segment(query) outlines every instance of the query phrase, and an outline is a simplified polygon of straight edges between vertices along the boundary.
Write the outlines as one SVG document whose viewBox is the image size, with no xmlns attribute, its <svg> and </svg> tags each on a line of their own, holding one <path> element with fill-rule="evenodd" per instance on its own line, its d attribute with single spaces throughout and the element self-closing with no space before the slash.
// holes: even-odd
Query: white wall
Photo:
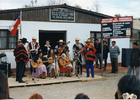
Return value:
<svg viewBox="0 0 140 100">
<path fill-rule="evenodd" d="M 101 27 L 100 24 L 90 24 L 74 23 L 63 23 L 47 22 L 40 22 L 26 21 L 22 21 L 22 37 L 26 37 L 28 41 L 31 41 L 32 40 L 32 36 L 34 36 L 38 38 L 39 38 L 39 30 L 46 30 L 51 31 L 49 30 L 56 31 L 66 31 L 66 40 L 72 42 L 68 45 L 70 49 L 70 53 L 72 57 L 73 54 L 72 51 L 72 47 L 75 42 L 75 37 L 79 37 L 80 38 L 80 42 L 84 43 L 85 40 L 90 37 L 90 31 L 101 31 Z M 120 48 L 121 51 L 121 48 L 125 48 L 123 47 L 129 48 L 129 44 L 130 40 L 128 39 L 114 39 L 112 40 L 116 40 L 117 44 Z M 15 21 L 10 21 L 0 20 L 0 29 L 8 29 L 10 25 L 11 26 L 14 22 Z M 6 53 L 9 59 L 10 59 L 9 62 L 12 63 L 12 68 L 15 68 L 15 63 L 13 54 L 12 50 L 7 50 Z M 119 57 L 119 62 L 121 62 L 121 54 Z M 110 63 L 110 58 L 109 56 L 108 62 Z M 0 50 L 0 52 L 2 51 L 4 50 Z M 19 36 L 20 38 L 20 35 Z"/>
</svg>

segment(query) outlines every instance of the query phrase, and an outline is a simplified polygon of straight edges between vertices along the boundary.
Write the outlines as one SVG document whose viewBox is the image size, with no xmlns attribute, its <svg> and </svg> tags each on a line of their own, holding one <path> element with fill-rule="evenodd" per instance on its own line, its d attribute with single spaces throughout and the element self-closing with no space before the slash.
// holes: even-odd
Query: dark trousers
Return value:
<svg viewBox="0 0 140 100">
<path fill-rule="evenodd" d="M 118 58 L 111 58 L 112 70 L 111 72 L 116 73 L 114 72 L 118 72 Z"/>
<path fill-rule="evenodd" d="M 91 74 L 93 78 L 94 74 L 94 65 L 93 64 L 91 65 L 86 65 L 86 68 L 87 76 L 89 76 L 89 68 L 91 68 Z"/>
<path fill-rule="evenodd" d="M 17 62 L 17 64 L 16 68 L 17 66 L 16 71 L 16 80 L 18 81 L 22 81 L 23 73 L 24 73 L 25 63 L 24 61 L 19 61 L 21 62 Z"/>
<path fill-rule="evenodd" d="M 104 67 L 106 68 L 107 64 L 107 58 L 109 57 L 105 57 L 103 58 L 105 65 Z"/>
<path fill-rule="evenodd" d="M 81 64 L 82 63 L 81 55 L 78 57 L 80 61 L 80 62 L 77 60 L 77 65 L 79 66 L 77 67 L 77 73 L 79 74 L 79 72 L 80 72 L 80 74 L 82 74 L 82 64 Z M 80 71 L 79 71 L 80 68 Z M 81 63 L 80 62 L 81 62 Z"/>
<path fill-rule="evenodd" d="M 98 59 L 100 63 L 100 69 L 101 67 L 101 53 L 97 53 L 96 56 L 97 59 L 96 64 L 97 69 L 98 67 Z"/>
<path fill-rule="evenodd" d="M 31 53 L 30 58 L 30 60 L 31 58 L 34 62 L 37 57 L 37 54 L 35 53 Z M 32 65 L 31 67 L 31 62 L 30 65 L 30 71 L 32 75 L 33 70 L 35 72 L 35 68 L 33 69 Z"/>
</svg>

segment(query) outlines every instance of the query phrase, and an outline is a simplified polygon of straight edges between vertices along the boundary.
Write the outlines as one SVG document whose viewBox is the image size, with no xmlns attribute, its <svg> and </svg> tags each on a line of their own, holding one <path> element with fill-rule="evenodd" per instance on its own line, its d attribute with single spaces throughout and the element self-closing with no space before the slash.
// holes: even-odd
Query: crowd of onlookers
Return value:
<svg viewBox="0 0 140 100">
<path fill-rule="evenodd" d="M 126 75 L 122 77 L 119 81 L 117 87 L 118 85 L 118 87 L 116 94 L 114 90 L 115 95 L 115 99 L 140 99 L 140 79 L 134 75 Z M 10 97 L 8 82 L 8 79 L 6 75 L 0 71 L 0 79 L 1 77 L 0 86 L 0 99 L 14 99 Z M 75 98 L 76 99 L 89 99 L 91 98 L 86 95 L 82 93 L 79 94 L 77 94 Z M 43 98 L 40 94 L 36 93 L 34 94 L 30 97 L 28 98 L 31 99 L 43 99 Z"/>
</svg>

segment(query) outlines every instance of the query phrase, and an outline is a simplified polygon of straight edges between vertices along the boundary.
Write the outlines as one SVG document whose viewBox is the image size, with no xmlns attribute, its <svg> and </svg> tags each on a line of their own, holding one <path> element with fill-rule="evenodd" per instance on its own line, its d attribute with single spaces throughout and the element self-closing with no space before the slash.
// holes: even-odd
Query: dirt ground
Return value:
<svg viewBox="0 0 140 100">
<path fill-rule="evenodd" d="M 59 84 L 46 85 L 40 86 L 22 87 L 14 88 L 10 88 L 10 95 L 12 98 L 19 99 L 28 99 L 33 93 L 37 93 L 41 94 L 44 99 L 74 99 L 77 93 L 83 93 L 89 96 L 90 99 L 114 99 L 114 95 L 117 89 L 117 84 L 120 78 L 125 75 L 127 71 L 121 71 L 117 74 L 114 74 L 107 72 L 104 73 L 104 78 L 105 76 L 106 80 L 99 81 L 83 82 L 75 82 Z M 102 73 L 95 73 L 96 75 L 100 75 Z"/>
</svg>

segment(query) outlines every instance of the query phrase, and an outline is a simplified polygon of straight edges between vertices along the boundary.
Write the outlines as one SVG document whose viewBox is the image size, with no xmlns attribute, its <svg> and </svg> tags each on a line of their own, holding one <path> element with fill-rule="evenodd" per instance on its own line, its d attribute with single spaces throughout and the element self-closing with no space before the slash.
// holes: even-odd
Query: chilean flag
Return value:
<svg viewBox="0 0 140 100">
<path fill-rule="evenodd" d="M 21 22 L 21 13 L 16 20 L 15 24 L 11 27 L 10 31 L 14 37 L 16 35 L 18 26 Z"/>
</svg>

